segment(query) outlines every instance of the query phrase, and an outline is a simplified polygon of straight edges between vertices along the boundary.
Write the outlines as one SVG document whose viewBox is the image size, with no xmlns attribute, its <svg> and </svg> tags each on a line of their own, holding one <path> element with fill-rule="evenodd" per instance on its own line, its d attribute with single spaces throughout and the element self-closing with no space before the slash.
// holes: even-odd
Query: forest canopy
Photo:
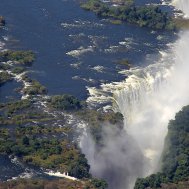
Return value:
<svg viewBox="0 0 189 189">
<path fill-rule="evenodd" d="M 168 13 L 164 12 L 157 6 L 152 5 L 146 6 L 137 6 L 133 3 L 132 2 L 124 4 L 125 5 L 113 7 L 115 6 L 110 6 L 106 4 L 99 0 L 89 0 L 80 6 L 86 10 L 89 10 L 95 12 L 98 16 L 103 17 L 108 17 L 116 19 L 130 23 L 139 25 L 141 27 L 147 27 L 155 29 L 164 29 L 173 30 L 175 27 L 174 23 L 172 19 L 168 14 Z"/>
<path fill-rule="evenodd" d="M 189 148 L 188 150 L 189 144 L 189 106 L 185 106 L 181 111 L 176 114 L 175 119 L 170 121 L 168 127 L 168 133 L 165 142 L 164 150 L 162 156 L 162 161 L 161 172 L 156 174 L 154 174 L 148 177 L 143 179 L 141 178 L 137 180 L 135 187 L 135 189 L 144 189 L 148 187 L 153 188 L 161 187 L 162 183 L 177 183 L 180 181 L 187 181 L 189 178 Z"/>
</svg>

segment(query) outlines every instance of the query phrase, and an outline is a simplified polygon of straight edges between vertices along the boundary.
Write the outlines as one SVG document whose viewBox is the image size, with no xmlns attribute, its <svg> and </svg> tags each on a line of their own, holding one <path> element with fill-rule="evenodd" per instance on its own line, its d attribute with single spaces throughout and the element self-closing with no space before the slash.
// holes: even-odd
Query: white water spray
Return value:
<svg viewBox="0 0 189 189">
<path fill-rule="evenodd" d="M 183 12 L 187 18 L 188 16 L 189 18 L 189 1 L 187 0 L 173 0 L 172 3 L 176 8 L 182 11 L 183 11 Z"/>
<path fill-rule="evenodd" d="M 189 47 L 188 48 L 189 37 L 189 33 L 181 33 L 180 38 L 174 46 L 172 54 L 166 55 L 169 56 L 174 57 L 172 66 L 169 67 L 169 71 L 167 68 L 155 70 L 155 75 L 153 69 L 149 71 L 143 70 L 145 72 L 141 78 L 136 77 L 130 79 L 134 80 L 127 84 L 125 88 L 114 93 L 115 99 L 116 99 L 120 110 L 125 117 L 126 122 L 125 124 L 125 128 L 130 135 L 137 141 L 142 151 L 146 157 L 150 159 L 151 163 L 151 167 L 148 168 L 146 175 L 150 174 L 154 172 L 158 169 L 158 162 L 163 148 L 163 144 L 165 136 L 167 132 L 167 126 L 169 120 L 174 118 L 175 113 L 181 109 L 184 106 L 189 104 L 189 99 L 188 95 L 189 91 L 189 86 L 187 86 L 187 82 L 189 82 L 189 57 L 188 53 Z"/>
<path fill-rule="evenodd" d="M 146 176 L 157 171 L 159 167 L 159 159 L 162 152 L 165 135 L 167 134 L 167 127 L 169 120 L 174 118 L 176 112 L 177 112 L 184 106 L 189 104 L 189 52 L 189 32 L 180 32 L 178 41 L 166 52 L 160 52 L 161 58 L 157 63 L 144 68 L 137 68 L 122 72 L 128 77 L 125 81 L 106 84 L 102 84 L 100 89 L 89 88 L 90 95 L 88 102 L 92 104 L 98 103 L 102 104 L 107 102 L 112 99 L 125 118 L 125 130 L 130 137 L 137 143 L 133 145 L 130 141 L 126 140 L 121 136 L 108 135 L 105 152 L 99 155 L 95 147 L 91 142 L 90 149 L 84 148 L 84 150 L 91 166 L 92 173 L 102 176 L 102 172 L 108 170 L 107 174 L 111 174 L 111 168 L 107 169 L 101 165 L 107 165 L 106 163 L 110 161 L 109 165 L 113 169 L 118 168 L 117 174 L 120 179 L 117 183 L 123 183 L 116 188 L 121 189 L 131 189 L 134 185 L 134 181 L 141 173 L 137 174 L 140 163 L 139 161 L 143 162 L 146 167 L 143 167 L 142 176 Z M 131 149 L 136 148 L 137 145 L 144 156 L 145 156 L 149 163 L 144 163 L 140 153 L 139 153 L 140 159 L 136 158 L 137 149 L 134 154 Z M 181 0 L 179 5 L 184 7 L 183 12 L 185 9 L 189 10 L 189 5 L 188 1 Z M 124 146 L 126 149 L 126 153 L 121 150 Z M 135 162 L 139 166 L 134 166 Z M 127 156 L 130 151 L 131 155 Z M 122 174 L 124 170 L 126 174 Z M 124 137 L 128 137 L 126 134 Z M 111 178 L 113 183 L 113 178 Z M 130 183 L 125 183 L 126 181 Z"/>
</svg>

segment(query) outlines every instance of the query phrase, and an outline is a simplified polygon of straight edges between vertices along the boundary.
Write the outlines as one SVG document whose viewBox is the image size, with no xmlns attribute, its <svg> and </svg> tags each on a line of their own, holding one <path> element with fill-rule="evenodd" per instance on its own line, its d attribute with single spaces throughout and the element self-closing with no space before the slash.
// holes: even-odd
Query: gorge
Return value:
<svg viewBox="0 0 189 189">
<path fill-rule="evenodd" d="M 128 23 L 97 16 L 91 12 L 81 9 L 77 0 L 34 0 L 32 4 L 22 0 L 1 0 L 0 12 L 6 21 L 0 31 L 0 84 L 0 149 L 0 187 L 6 185 L 3 189 L 13 184 L 29 189 L 29 185 L 38 185 L 42 188 L 47 187 L 60 189 L 64 188 L 101 189 L 138 189 L 146 183 L 145 177 L 161 171 L 161 161 L 165 138 L 167 134 L 169 122 L 182 107 L 189 104 L 188 94 L 189 90 L 188 52 L 189 32 L 184 29 L 180 31 L 160 29 L 156 19 L 156 27 L 147 27 L 141 23 L 146 20 L 144 15 L 138 14 L 139 26 L 133 22 Z M 188 15 L 189 5 L 187 0 L 168 1 L 152 0 L 136 0 L 137 6 L 146 6 L 157 3 L 160 9 L 151 8 L 144 14 L 154 15 L 153 10 L 164 15 L 160 10 L 168 10 L 172 14 L 173 9 L 172 5 L 185 13 L 184 20 Z M 150 21 L 148 25 L 152 24 L 155 16 Z M 133 14 L 138 12 L 135 6 Z M 176 11 L 179 16 L 181 11 Z M 111 10 L 107 13 L 111 15 Z M 109 3 L 105 1 L 101 3 Z"/>
<path fill-rule="evenodd" d="M 188 31 L 181 31 L 178 36 L 178 39 L 175 43 L 167 45 L 167 50 L 160 52 L 161 58 L 154 64 L 152 64 L 144 68 L 135 68 L 122 72 L 126 77 L 125 81 L 102 84 L 100 88 L 97 89 L 93 88 L 88 89 L 91 95 L 88 99 L 89 105 L 91 102 L 94 106 L 96 102 L 102 104 L 112 100 L 113 104 L 113 110 L 121 112 L 124 116 L 124 129 L 127 134 L 112 134 L 113 131 L 105 131 L 106 148 L 99 152 L 89 137 L 89 144 L 93 146 L 93 150 L 88 151 L 84 144 L 84 151 L 90 162 L 92 173 L 95 175 L 103 177 L 108 180 L 110 184 L 110 188 L 114 189 L 116 186 L 120 189 L 133 189 L 135 180 L 138 177 L 144 177 L 161 170 L 161 160 L 160 160 L 164 145 L 164 140 L 167 133 L 167 127 L 170 119 L 174 119 L 175 114 L 184 106 L 189 104 L 189 100 L 188 96 L 189 88 L 187 84 L 189 80 L 189 68 L 188 64 L 189 60 L 188 51 L 189 35 Z M 171 2 L 187 16 L 189 8 L 189 2 L 185 0 Z"/>
<path fill-rule="evenodd" d="M 186 15 L 184 16 L 187 17 L 189 16 L 189 9 L 188 11 L 189 2 L 184 0 L 173 0 L 172 4 L 178 9 L 182 11 L 184 11 L 182 12 Z"/>
</svg>

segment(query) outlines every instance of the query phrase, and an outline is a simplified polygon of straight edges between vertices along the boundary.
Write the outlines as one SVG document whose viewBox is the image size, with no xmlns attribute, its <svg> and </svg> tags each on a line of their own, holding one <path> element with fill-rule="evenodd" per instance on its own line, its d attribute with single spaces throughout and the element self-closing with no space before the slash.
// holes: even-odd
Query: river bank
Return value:
<svg viewBox="0 0 189 189">
<path fill-rule="evenodd" d="M 163 50 L 169 46 L 168 43 L 178 37 L 174 33 L 170 33 L 166 31 L 156 31 L 145 28 L 140 28 L 130 25 L 120 25 L 116 26 L 111 24 L 105 20 L 100 20 L 93 15 L 80 9 L 77 3 L 56 0 L 52 5 L 52 1 L 35 1 L 32 5 L 22 1 L 17 3 L 4 1 L 2 3 L 4 7 L 10 6 L 10 10 L 16 12 L 16 21 L 10 11 L 0 9 L 7 17 L 8 23 L 7 27 L 2 32 L 9 40 L 13 36 L 21 42 L 13 40 L 6 43 L 9 48 L 15 50 L 17 45 L 19 49 L 32 49 L 36 54 L 36 59 L 31 66 L 25 70 L 16 68 L 17 73 L 13 73 L 14 62 L 7 62 L 6 65 L 12 67 L 4 70 L 10 75 L 12 79 L 21 83 L 21 87 L 18 91 L 22 96 L 22 100 L 5 102 L 1 104 L 1 123 L 2 145 L 7 147 L 8 151 L 2 146 L 1 151 L 16 156 L 20 156 L 20 160 L 25 163 L 62 173 L 68 172 L 71 177 L 80 179 L 87 178 L 89 182 L 93 180 L 90 176 L 91 173 L 100 178 L 107 178 L 113 188 L 118 183 L 121 175 L 127 172 L 130 178 L 125 178 L 126 185 L 132 181 L 133 183 L 137 176 L 142 175 L 143 163 L 141 160 L 145 159 L 137 145 L 128 135 L 124 130 L 123 121 L 123 116 L 119 113 L 115 113 L 110 109 L 113 107 L 105 108 L 107 112 L 97 111 L 98 107 L 93 110 L 86 108 L 86 103 L 81 102 L 87 98 L 86 86 L 91 87 L 101 86 L 103 82 L 105 86 L 110 86 L 111 90 L 107 91 L 106 95 L 97 92 L 99 96 L 105 100 L 116 98 L 112 94 L 112 81 L 116 81 L 119 84 L 122 79 L 129 76 L 132 71 L 139 73 L 145 66 L 156 62 L 160 56 L 163 60 L 165 54 Z M 85 144 L 89 144 L 87 150 L 93 150 L 93 145 L 97 148 L 98 152 L 92 158 L 97 157 L 98 164 L 93 164 L 90 153 L 83 148 L 80 137 L 83 133 L 91 137 Z M 107 154 L 109 158 L 104 167 L 104 173 L 96 171 L 94 167 L 99 164 Z M 122 71 L 128 69 L 128 65 L 120 64 L 116 64 L 124 59 L 129 60 L 133 67 L 141 65 L 140 69 L 131 68 L 130 70 Z M 119 165 L 115 162 L 118 155 L 121 161 L 127 158 L 126 167 L 121 168 L 121 171 L 117 172 Z M 147 67 L 156 72 L 158 66 L 162 67 L 165 65 L 160 64 Z M 25 10 L 29 11 L 27 19 L 22 18 L 23 12 Z M 96 185 L 100 183 L 103 188 L 107 186 L 104 181 L 96 181 Z M 127 163 L 132 159 L 133 172 L 129 171 L 131 167 Z M 83 153 L 86 153 L 91 167 L 91 171 L 89 171 L 89 165 Z M 70 20 L 68 9 L 74 10 Z M 65 96 L 65 93 L 75 94 L 78 98 L 68 95 Z M 140 155 L 140 161 L 136 158 L 132 158 L 132 155 L 138 157 L 138 151 Z M 133 146 L 137 148 L 136 152 L 131 151 Z M 17 11 L 20 7 L 24 7 L 22 11 Z M 91 187 L 97 187 L 93 182 Z M 95 98 L 95 105 L 99 103 Z M 108 170 L 110 164 L 113 169 Z M 22 22 L 17 23 L 20 17 Z M 139 166 L 134 170 L 135 164 Z M 48 33 L 43 33 L 45 28 Z M 117 87 L 121 89 L 120 85 L 115 85 Z M 110 150 L 114 153 L 109 155 Z M 115 180 L 111 179 L 113 174 Z M 124 144 L 131 144 L 129 147 Z M 128 157 L 128 150 L 131 157 Z M 93 105 L 89 101 L 88 105 Z M 115 136 L 115 141 L 111 142 Z M 89 131 L 85 131 L 87 127 Z M 161 53 L 155 54 L 160 51 Z"/>
</svg>

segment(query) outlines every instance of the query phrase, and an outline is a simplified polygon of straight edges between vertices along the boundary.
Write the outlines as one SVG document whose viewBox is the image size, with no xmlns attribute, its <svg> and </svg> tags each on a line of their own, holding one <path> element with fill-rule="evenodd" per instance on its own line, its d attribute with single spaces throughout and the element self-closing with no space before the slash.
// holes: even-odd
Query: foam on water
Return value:
<svg viewBox="0 0 189 189">
<path fill-rule="evenodd" d="M 96 27 L 94 28 L 99 27 L 97 28 L 105 26 L 101 23 L 92 22 L 84 20 L 75 20 L 75 21 L 71 23 L 65 22 L 61 23 L 61 26 L 64 28 L 68 29 L 75 28 L 79 28 L 88 27 L 92 28 Z"/>
<path fill-rule="evenodd" d="M 172 3 L 176 8 L 182 11 L 184 11 L 182 12 L 186 15 L 184 16 L 188 18 L 189 16 L 189 1 L 187 0 L 173 0 Z"/>
<path fill-rule="evenodd" d="M 108 83 L 105 83 L 101 84 L 100 88 L 90 87 L 87 88 L 89 92 L 89 97 L 87 101 L 90 105 L 95 106 L 99 104 L 99 103 L 102 104 L 107 103 L 111 100 L 112 100 L 117 104 L 116 96 L 121 90 L 128 91 L 131 93 L 129 98 L 132 98 L 132 93 L 134 89 L 136 89 L 142 93 L 142 88 L 145 88 L 145 92 L 158 88 L 158 83 L 160 84 L 165 78 L 169 76 L 170 69 L 172 65 L 172 60 L 169 55 L 165 52 L 160 51 L 161 59 L 160 61 L 155 64 L 150 65 L 145 68 L 136 67 L 129 70 L 124 70 L 119 72 L 127 77 L 124 81 Z M 141 97 L 137 97 L 137 96 L 133 94 L 134 99 L 141 98 L 142 98 L 143 95 L 141 93 Z M 152 85 L 157 81 L 156 86 Z"/>
<path fill-rule="evenodd" d="M 87 101 L 90 106 L 97 107 L 100 105 L 106 106 L 108 103 L 113 104 L 112 109 L 115 111 L 119 111 L 123 114 L 125 119 L 124 128 L 128 135 L 132 137 L 137 143 L 144 156 L 148 159 L 149 163 L 144 169 L 143 176 L 146 176 L 159 170 L 159 162 L 163 147 L 163 142 L 167 132 L 167 127 L 169 120 L 174 118 L 176 112 L 177 112 L 184 106 L 189 104 L 188 94 L 189 92 L 189 88 L 187 84 L 189 81 L 188 63 L 189 59 L 188 50 L 189 36 L 189 32 L 181 32 L 179 38 L 176 43 L 167 45 L 167 50 L 159 52 L 160 58 L 156 63 L 143 68 L 138 67 L 122 71 L 120 73 L 125 75 L 126 79 L 120 82 L 105 83 L 101 84 L 100 88 L 90 87 L 87 88 L 90 94 Z M 181 5 L 185 6 L 189 11 L 189 3 L 185 1 L 180 1 Z M 129 184 L 129 188 L 133 188 L 134 182 Z M 117 157 L 124 155 L 117 152 Z"/>
<path fill-rule="evenodd" d="M 72 79 L 75 80 L 80 80 L 84 81 L 88 83 L 96 83 L 96 81 L 94 79 L 90 78 L 86 78 L 76 75 L 77 76 L 73 76 Z"/>
<path fill-rule="evenodd" d="M 98 65 L 91 68 L 91 69 L 101 73 L 103 73 L 105 69 L 105 67 Z"/>
<path fill-rule="evenodd" d="M 56 177 L 65 178 L 72 180 L 79 180 L 77 178 L 69 176 L 68 173 L 62 173 L 58 172 L 48 171 L 49 172 L 45 172 L 45 174 Z"/>
<path fill-rule="evenodd" d="M 69 65 L 74 68 L 79 69 L 82 63 L 83 62 L 77 62 Z"/>
<path fill-rule="evenodd" d="M 5 46 L 5 43 L 1 41 L 0 42 L 0 51 L 3 51 Z"/>
<path fill-rule="evenodd" d="M 85 48 L 82 46 L 77 49 L 75 50 L 72 50 L 66 53 L 67 55 L 77 58 L 82 55 L 89 52 L 93 52 L 94 51 L 92 46 L 87 46 L 89 47 Z"/>
</svg>

